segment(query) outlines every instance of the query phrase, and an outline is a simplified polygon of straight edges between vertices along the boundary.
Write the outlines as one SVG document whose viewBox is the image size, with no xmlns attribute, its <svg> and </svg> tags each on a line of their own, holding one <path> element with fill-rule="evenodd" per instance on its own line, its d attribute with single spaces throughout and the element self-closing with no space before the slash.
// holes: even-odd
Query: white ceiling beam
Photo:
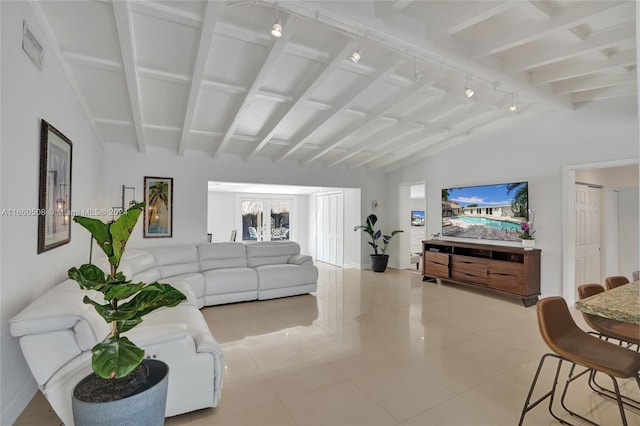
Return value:
<svg viewBox="0 0 640 426">
<path fill-rule="evenodd" d="M 554 84 L 553 89 L 554 93 L 566 94 L 567 93 L 573 93 L 622 85 L 626 85 L 636 81 L 635 71 L 619 75 L 597 75 L 578 77 L 573 79 L 560 82 Z"/>
<path fill-rule="evenodd" d="M 583 60 L 570 64 L 565 64 L 551 65 L 544 69 L 533 71 L 530 75 L 530 80 L 531 84 L 538 85 L 559 81 L 618 68 L 632 66 L 636 64 L 636 48 L 618 52 L 613 54 L 607 58 L 594 62 L 590 60 Z"/>
<path fill-rule="evenodd" d="M 281 55 L 296 26 L 296 20 L 288 20 L 289 15 L 285 15 L 281 17 L 282 26 L 285 28 L 283 35 L 274 42 L 262 66 L 258 72 L 252 84 L 241 103 L 233 115 L 233 118 L 225 133 L 220 143 L 215 150 L 213 155 L 215 159 L 223 152 L 236 129 L 240 119 L 253 98 L 262 86 L 275 65 L 277 60 Z"/>
<path fill-rule="evenodd" d="M 354 101 L 357 97 L 376 84 L 387 79 L 398 67 L 405 63 L 404 59 L 398 63 L 394 63 L 391 57 L 387 57 L 385 63 L 392 63 L 385 67 L 381 67 L 363 83 L 354 86 L 352 90 L 347 91 L 342 97 L 335 102 L 332 109 L 321 115 L 303 130 L 300 134 L 295 134 L 299 141 L 294 144 L 277 159 L 282 160 L 288 157 L 305 144 L 314 132 L 336 115 L 347 109 L 348 105 Z"/>
<path fill-rule="evenodd" d="M 386 99 L 382 100 L 379 106 L 369 113 L 366 120 L 355 123 L 351 126 L 346 128 L 337 135 L 329 142 L 322 147 L 320 151 L 303 161 L 304 166 L 310 164 L 331 151 L 342 143 L 346 139 L 353 134 L 357 132 L 362 128 L 367 127 L 375 121 L 382 118 L 391 110 L 403 101 L 410 95 L 417 92 L 426 86 L 436 84 L 438 81 L 432 76 L 427 76 L 420 81 L 413 85 L 400 90 Z"/>
<path fill-rule="evenodd" d="M 572 100 L 576 103 L 591 101 L 626 95 L 634 95 L 637 97 L 638 92 L 637 83 L 633 83 L 635 84 L 623 85 L 580 92 L 572 95 Z"/>
<path fill-rule="evenodd" d="M 434 23 L 434 29 L 438 32 L 443 32 L 450 35 L 460 32 L 470 27 L 497 15 L 515 6 L 518 2 L 506 0 L 501 1 L 493 1 L 489 2 L 483 1 L 479 1 L 459 3 L 460 7 L 454 13 L 446 15 L 439 15 Z"/>
<path fill-rule="evenodd" d="M 305 81 L 305 85 L 299 89 L 293 97 L 295 99 L 288 109 L 279 114 L 274 114 L 269 120 L 260 132 L 258 139 L 259 141 L 255 148 L 246 156 L 245 160 L 250 159 L 262 150 L 277 131 L 280 126 L 293 111 L 307 102 L 312 93 L 332 75 L 340 65 L 356 46 L 356 42 L 351 40 L 335 50 L 332 60 L 326 62 L 320 70 L 309 81 Z"/>
<path fill-rule="evenodd" d="M 136 68 L 136 60 L 135 43 L 133 29 L 132 14 L 129 2 L 119 1 L 112 2 L 117 31 L 128 90 L 129 98 L 137 141 L 139 152 L 145 153 L 146 149 L 142 119 L 141 91 L 139 77 Z"/>
<path fill-rule="evenodd" d="M 178 148 L 178 155 L 184 155 L 190 140 L 190 131 L 193 121 L 194 112 L 202 87 L 204 73 L 211 49 L 212 40 L 218 18 L 224 6 L 223 2 L 205 2 L 206 10 L 203 23 L 191 81 L 190 89 L 185 112 L 180 140 Z"/>
<path fill-rule="evenodd" d="M 626 5 L 621 2 L 577 2 L 553 15 L 548 20 L 532 22 L 528 24 L 513 26 L 505 31 L 495 32 L 488 38 L 473 46 L 471 56 L 474 60 L 505 51 L 542 38 L 550 34 L 561 31 L 565 31 L 583 22 L 585 18 L 597 16 L 603 13 L 616 9 L 622 4 L 627 7 L 628 1 Z"/>
<path fill-rule="evenodd" d="M 398 11 L 402 10 L 414 2 L 416 0 L 397 0 L 392 3 L 391 8 L 392 9 L 396 11 Z"/>
<path fill-rule="evenodd" d="M 436 116 L 451 113 L 465 106 L 456 101 L 444 96 L 434 103 L 430 102 L 414 111 L 408 115 L 399 120 L 397 124 L 378 133 L 374 139 L 367 138 L 351 148 L 349 154 L 342 156 L 325 166 L 328 167 L 333 167 L 364 151 L 373 147 L 379 149 L 394 142 L 397 138 L 396 135 L 404 135 L 418 130 L 422 131 L 425 128 L 416 128 L 414 125 L 419 118 L 427 121 L 427 128 L 438 119 Z"/>
<path fill-rule="evenodd" d="M 149 68 L 137 66 L 137 72 L 140 77 L 149 77 L 154 79 L 184 84 L 190 83 L 191 79 L 189 76 Z"/>
<path fill-rule="evenodd" d="M 394 157 L 371 168 L 372 171 L 386 167 L 393 163 L 409 158 L 416 160 L 419 158 L 424 158 L 446 149 L 450 148 L 465 141 L 461 136 L 469 136 L 473 130 L 474 134 L 478 129 L 488 124 L 494 124 L 496 120 L 509 116 L 508 112 L 503 109 L 499 109 L 496 111 L 482 111 L 474 117 L 468 119 L 456 126 L 452 127 L 450 131 L 435 133 L 422 140 L 411 144 L 401 150 L 393 151 Z M 457 142 L 452 143 L 451 139 L 460 138 Z M 367 164 L 373 161 L 365 163 Z"/>
<path fill-rule="evenodd" d="M 121 72 L 123 71 L 123 67 L 122 63 L 118 62 L 95 57 L 80 54 L 71 52 L 62 52 L 64 59 L 69 63 L 108 71 Z"/>
<path fill-rule="evenodd" d="M 138 0 L 129 2 L 133 11 L 147 15 L 156 18 L 177 23 L 199 29 L 200 29 L 204 20 L 200 16 L 186 11 L 170 7 L 158 2 Z M 114 0 L 118 2 L 122 0 Z"/>
<path fill-rule="evenodd" d="M 588 53 L 614 46 L 619 43 L 629 40 L 635 40 L 635 26 L 631 23 L 609 30 L 594 34 L 586 38 L 582 41 L 570 43 L 551 48 L 547 46 L 543 48 L 538 49 L 534 52 L 528 52 L 505 60 L 504 68 L 507 73 L 511 73 L 528 70 L 575 57 Z"/>
<path fill-rule="evenodd" d="M 375 147 L 375 151 L 381 151 L 369 158 L 350 166 L 351 169 L 357 168 L 370 163 L 382 157 L 390 155 L 396 155 L 403 150 L 417 146 L 423 146 L 425 142 L 436 136 L 450 133 L 450 128 L 455 126 L 462 120 L 469 116 L 469 114 L 473 114 L 472 110 L 478 109 L 476 104 L 454 106 L 451 110 L 439 114 L 437 118 L 430 120 L 428 126 L 418 134 L 413 136 L 410 141 L 403 141 L 398 145 L 393 141 L 387 141 L 380 145 Z M 473 115 L 474 117 L 485 112 L 481 110 Z M 401 148 L 397 148 L 400 144 Z M 388 148 L 383 150 L 382 148 Z"/>
</svg>

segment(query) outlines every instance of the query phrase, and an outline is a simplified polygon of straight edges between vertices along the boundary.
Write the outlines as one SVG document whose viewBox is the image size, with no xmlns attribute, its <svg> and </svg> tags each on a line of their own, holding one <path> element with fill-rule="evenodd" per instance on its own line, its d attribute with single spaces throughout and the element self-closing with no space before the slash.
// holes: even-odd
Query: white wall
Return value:
<svg viewBox="0 0 640 426">
<path fill-rule="evenodd" d="M 45 119 L 69 138 L 73 144 L 72 179 L 72 209 L 79 209 L 100 207 L 100 192 L 102 172 L 102 149 L 63 72 L 26 2 L 0 2 L 1 36 L 1 143 L 0 147 L 1 209 L 38 208 L 38 194 L 40 143 L 40 120 Z M 38 296 L 65 278 L 67 269 L 88 260 L 89 234 L 77 225 L 72 227 L 71 243 L 37 255 L 37 217 L 3 215 L 0 220 L 1 232 L 0 282 L 1 286 L 1 338 L 0 385 L 1 425 L 11 425 L 38 389 L 25 362 L 17 340 L 9 335 L 8 320 Z M 21 49 L 23 19 L 44 47 L 44 68 L 40 70 Z"/>
<path fill-rule="evenodd" d="M 636 97 L 623 97 L 582 105 L 574 111 L 557 111 L 523 119 L 515 126 L 486 133 L 476 137 L 472 135 L 462 144 L 389 174 L 387 182 L 387 201 L 397 200 L 397 188 L 400 183 L 420 181 L 428 177 L 427 196 L 427 236 L 441 231 L 441 188 L 516 181 L 529 181 L 530 206 L 538 210 L 536 221 L 537 236 L 536 247 L 542 249 L 541 290 L 543 295 L 562 295 L 562 166 L 569 165 L 638 157 L 638 117 Z M 391 211 L 391 221 L 398 220 Z"/>
<path fill-rule="evenodd" d="M 327 170 L 307 166 L 302 167 L 295 161 L 284 161 L 276 163 L 265 159 L 256 159 L 246 163 L 238 157 L 222 156 L 218 161 L 203 153 L 188 152 L 183 156 L 178 156 L 172 151 L 149 148 L 145 154 L 139 154 L 135 148 L 122 145 L 110 145 L 105 148 L 105 161 L 110 167 L 104 171 L 104 182 L 111 182 L 104 188 L 105 198 L 119 201 L 121 185 L 135 186 L 141 194 L 144 176 L 174 177 L 174 222 L 173 238 L 142 239 L 142 226 L 135 230 L 128 246 L 134 248 L 205 242 L 210 220 L 207 211 L 209 198 L 208 181 L 217 181 L 312 186 L 335 188 L 360 188 L 363 210 L 369 212 L 371 200 L 385 200 L 385 174 L 373 174 L 365 171 Z M 357 236 L 362 248 L 361 265 L 369 265 L 366 240 Z M 383 225 L 387 206 L 382 202 L 377 212 Z M 301 246 L 305 243 L 310 253 L 315 249 L 309 246 L 310 237 L 308 233 L 304 242 L 305 235 L 300 235 Z M 352 229 L 358 223 L 350 223 L 345 219 L 345 229 Z M 301 217 L 310 214 L 301 211 Z M 118 180 L 114 182 L 113 176 L 118 176 Z"/>
<path fill-rule="evenodd" d="M 640 252 L 638 235 L 640 235 L 640 230 L 638 210 L 640 199 L 638 188 L 628 188 L 618 190 L 619 235 L 619 252 L 625 254 L 620 256 L 619 266 L 619 273 L 626 276 L 631 280 L 633 271 L 640 270 Z"/>
<path fill-rule="evenodd" d="M 232 230 L 236 229 L 236 205 L 235 207 L 236 194 L 229 192 L 220 192 L 208 191 L 207 219 L 207 233 L 211 233 L 214 241 L 228 241 Z M 242 230 L 238 228 L 238 235 L 236 241 L 241 241 L 241 234 Z"/>
</svg>

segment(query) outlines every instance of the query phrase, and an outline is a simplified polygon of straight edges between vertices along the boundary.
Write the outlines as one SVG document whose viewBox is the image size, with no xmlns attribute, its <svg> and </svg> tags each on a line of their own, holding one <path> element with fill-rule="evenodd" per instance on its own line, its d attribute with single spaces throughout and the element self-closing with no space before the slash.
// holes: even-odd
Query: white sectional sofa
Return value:
<svg viewBox="0 0 640 426">
<path fill-rule="evenodd" d="M 208 407 L 216 407 L 219 403 L 224 369 L 222 352 L 199 309 L 204 306 L 251 300 L 260 300 L 308 293 L 316 290 L 318 273 L 310 256 L 300 255 L 300 246 L 293 241 L 248 243 L 228 242 L 134 250 L 127 250 L 118 269 L 134 281 L 170 283 L 185 293 L 187 301 L 175 307 L 162 308 L 147 315 L 142 323 L 127 333 L 128 337 L 144 350 L 147 356 L 165 361 L 169 366 L 169 387 L 165 416 L 172 416 Z M 73 387 L 90 372 L 91 348 L 110 333 L 109 325 L 95 312 L 93 306 L 81 302 L 85 294 L 96 300 L 102 300 L 100 293 L 81 290 L 75 281 L 66 280 L 39 297 L 10 321 L 10 333 L 19 339 L 21 349 L 39 387 L 65 425 L 73 425 L 71 395 Z"/>
<path fill-rule="evenodd" d="M 102 300 L 102 295 L 97 292 L 81 290 L 74 280 L 66 280 L 41 296 L 10 320 L 10 331 L 13 336 L 18 337 L 23 354 L 40 389 L 64 424 L 70 426 L 74 424 L 71 403 L 72 388 L 91 371 L 91 348 L 110 333 L 109 325 L 100 317 L 92 306 L 81 302 L 85 294 L 96 300 Z M 145 316 L 143 322 L 125 334 L 144 350 L 147 357 L 160 359 L 169 365 L 169 384 L 165 416 L 172 416 L 207 407 L 214 407 L 218 405 L 222 383 L 223 370 L 223 355 L 199 309 L 189 301 L 175 307 L 159 309 Z"/>
<path fill-rule="evenodd" d="M 303 294 L 315 291 L 317 287 L 318 271 L 310 256 L 300 254 L 300 247 L 296 242 L 288 241 L 246 243 L 238 242 L 222 242 L 206 244 L 155 248 L 144 250 L 129 250 L 123 257 L 120 268 L 123 273 L 135 281 L 151 282 L 156 281 L 167 282 L 182 290 L 190 289 L 194 298 L 193 302 L 199 307 L 251 300 L 261 300 Z"/>
</svg>

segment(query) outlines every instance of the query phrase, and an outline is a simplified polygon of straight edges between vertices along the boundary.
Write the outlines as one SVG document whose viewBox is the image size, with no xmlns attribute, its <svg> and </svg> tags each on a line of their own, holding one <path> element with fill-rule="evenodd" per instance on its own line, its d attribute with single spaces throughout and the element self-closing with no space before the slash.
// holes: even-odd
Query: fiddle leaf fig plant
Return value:
<svg viewBox="0 0 640 426">
<path fill-rule="evenodd" d="M 377 231 L 374 227 L 378 220 L 376 214 L 371 214 L 367 217 L 365 225 L 358 225 L 354 227 L 354 232 L 360 229 L 364 232 L 368 234 L 371 240 L 367 243 L 373 247 L 374 253 L 376 255 L 380 254 L 384 255 L 389 243 L 393 236 L 399 233 L 403 232 L 403 230 L 396 230 L 392 231 L 390 235 L 382 235 L 382 232 L 379 228 Z M 379 240 L 382 236 L 382 246 L 378 254 Z"/>
<path fill-rule="evenodd" d="M 144 351 L 122 334 L 130 330 L 142 322 L 145 315 L 161 307 L 175 306 L 187 298 L 184 294 L 170 285 L 156 282 L 149 284 L 143 282 L 135 283 L 125 277 L 118 269 L 126 244 L 137 221 L 144 208 L 145 203 L 138 203 L 127 210 L 114 221 L 106 223 L 94 218 L 76 216 L 72 219 L 89 231 L 108 258 L 110 269 L 108 274 L 94 264 L 84 264 L 78 268 L 73 267 L 68 270 L 68 276 L 77 282 L 82 289 L 98 291 L 103 294 L 104 305 L 86 296 L 82 299 L 84 303 L 93 305 L 97 312 L 106 322 L 111 324 L 112 330 L 109 336 L 92 348 L 92 368 L 96 375 L 105 379 L 114 379 L 126 377 L 138 367 L 144 358 Z"/>
</svg>

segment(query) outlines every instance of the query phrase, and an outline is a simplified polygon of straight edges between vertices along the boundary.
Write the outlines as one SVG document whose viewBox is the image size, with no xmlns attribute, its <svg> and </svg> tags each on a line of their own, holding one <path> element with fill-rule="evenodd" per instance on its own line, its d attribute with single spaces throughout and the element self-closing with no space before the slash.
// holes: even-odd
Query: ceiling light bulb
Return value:
<svg viewBox="0 0 640 426">
<path fill-rule="evenodd" d="M 512 103 L 509 108 L 510 111 L 513 112 L 517 111 L 517 107 L 516 105 Z"/>
<path fill-rule="evenodd" d="M 272 36 L 278 38 L 282 36 L 283 32 L 283 28 L 280 20 L 279 17 L 273 25 L 271 31 Z"/>
<path fill-rule="evenodd" d="M 467 98 L 471 98 L 475 94 L 474 90 L 468 87 L 466 87 L 464 91 L 464 93 Z"/>
<path fill-rule="evenodd" d="M 362 52 L 362 48 L 358 48 L 357 50 L 352 53 L 350 57 L 351 61 L 352 61 L 357 64 L 360 61 Z"/>
</svg>

